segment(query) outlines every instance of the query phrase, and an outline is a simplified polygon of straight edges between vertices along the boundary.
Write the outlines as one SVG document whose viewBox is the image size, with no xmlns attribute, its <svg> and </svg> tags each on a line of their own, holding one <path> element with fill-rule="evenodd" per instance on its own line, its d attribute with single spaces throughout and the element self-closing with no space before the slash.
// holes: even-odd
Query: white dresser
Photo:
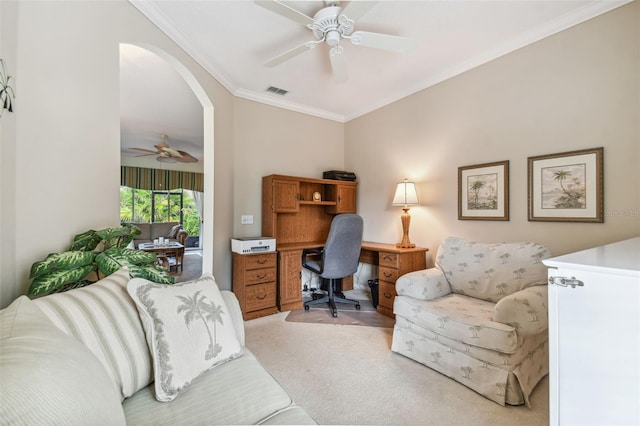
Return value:
<svg viewBox="0 0 640 426">
<path fill-rule="evenodd" d="M 549 345 L 550 425 L 640 425 L 640 237 L 630 239 L 549 259 L 543 261 L 549 268 Z"/>
</svg>

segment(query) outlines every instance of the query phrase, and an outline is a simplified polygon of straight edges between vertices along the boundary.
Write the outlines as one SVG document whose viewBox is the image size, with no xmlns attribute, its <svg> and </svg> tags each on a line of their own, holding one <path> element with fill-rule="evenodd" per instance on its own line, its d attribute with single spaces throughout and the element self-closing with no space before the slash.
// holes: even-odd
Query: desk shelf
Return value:
<svg viewBox="0 0 640 426">
<path fill-rule="evenodd" d="M 336 206 L 338 202 L 334 201 L 300 201 L 299 204 L 302 205 L 308 205 L 327 206 Z"/>
</svg>

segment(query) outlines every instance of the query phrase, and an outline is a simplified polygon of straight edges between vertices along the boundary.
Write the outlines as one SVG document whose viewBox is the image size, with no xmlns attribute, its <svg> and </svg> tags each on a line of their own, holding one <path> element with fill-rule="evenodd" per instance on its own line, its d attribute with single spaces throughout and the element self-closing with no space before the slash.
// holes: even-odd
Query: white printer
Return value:
<svg viewBox="0 0 640 426">
<path fill-rule="evenodd" d="M 233 252 L 241 254 L 246 254 L 266 252 L 274 252 L 276 249 L 276 242 L 275 238 L 269 237 L 250 237 L 246 238 L 233 238 L 231 242 Z"/>
</svg>

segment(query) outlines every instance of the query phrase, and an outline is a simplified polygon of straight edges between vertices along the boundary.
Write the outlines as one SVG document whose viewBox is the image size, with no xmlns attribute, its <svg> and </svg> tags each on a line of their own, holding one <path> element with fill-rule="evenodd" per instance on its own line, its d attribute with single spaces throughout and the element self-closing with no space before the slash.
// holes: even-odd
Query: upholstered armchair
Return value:
<svg viewBox="0 0 640 426">
<path fill-rule="evenodd" d="M 547 270 L 540 260 L 551 256 L 543 245 L 535 243 L 511 243 L 487 244 L 450 237 L 443 241 L 438 250 L 436 267 L 403 275 L 396 282 L 397 297 L 394 302 L 396 322 L 393 334 L 392 350 L 447 375 L 501 405 L 529 404 L 529 396 L 536 385 L 548 372 Z"/>
</svg>

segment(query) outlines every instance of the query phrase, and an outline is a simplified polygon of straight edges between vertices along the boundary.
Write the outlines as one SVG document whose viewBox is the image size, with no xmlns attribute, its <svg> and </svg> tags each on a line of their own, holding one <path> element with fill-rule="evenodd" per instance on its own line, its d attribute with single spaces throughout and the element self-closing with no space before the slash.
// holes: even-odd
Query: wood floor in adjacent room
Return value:
<svg viewBox="0 0 640 426">
<path fill-rule="evenodd" d="M 285 321 L 288 311 L 245 322 L 246 345 L 257 357 L 263 365 L 287 390 L 297 404 L 305 408 L 319 424 L 366 425 L 509 425 L 545 425 L 549 424 L 548 378 L 544 378 L 538 385 L 531 396 L 532 409 L 525 406 L 501 406 L 441 374 L 407 358 L 391 352 L 392 329 L 349 325 L 298 323 Z"/>
</svg>

